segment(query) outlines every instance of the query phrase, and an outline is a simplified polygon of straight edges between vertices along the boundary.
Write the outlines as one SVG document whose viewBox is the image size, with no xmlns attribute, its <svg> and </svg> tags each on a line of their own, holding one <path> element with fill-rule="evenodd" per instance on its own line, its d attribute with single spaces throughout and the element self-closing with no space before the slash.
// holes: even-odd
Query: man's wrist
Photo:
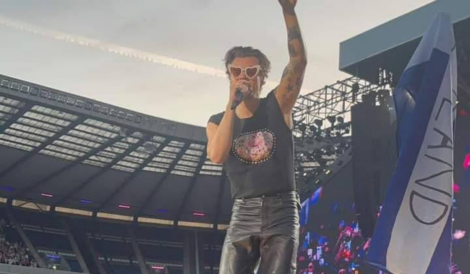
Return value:
<svg viewBox="0 0 470 274">
<path fill-rule="evenodd" d="M 226 106 L 226 110 L 224 111 L 229 112 L 231 113 L 235 111 L 235 109 L 232 110 L 231 107 L 232 109 L 232 104 L 230 101 Z"/>
<path fill-rule="evenodd" d="M 295 12 L 295 7 L 282 7 L 282 10 L 284 14 L 293 15 L 297 14 Z"/>
</svg>

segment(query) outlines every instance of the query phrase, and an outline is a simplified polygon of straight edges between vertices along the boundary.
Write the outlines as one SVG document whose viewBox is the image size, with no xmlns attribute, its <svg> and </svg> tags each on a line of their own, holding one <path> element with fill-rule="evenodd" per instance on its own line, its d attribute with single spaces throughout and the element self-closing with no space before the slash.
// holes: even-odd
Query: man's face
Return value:
<svg viewBox="0 0 470 274">
<path fill-rule="evenodd" d="M 254 57 L 236 57 L 233 61 L 228 68 L 230 75 L 230 80 L 233 85 L 237 86 L 243 83 L 247 85 L 251 91 L 251 92 L 248 96 L 256 98 L 259 98 L 261 90 L 261 87 L 264 81 L 262 74 L 261 69 L 258 58 Z"/>
</svg>

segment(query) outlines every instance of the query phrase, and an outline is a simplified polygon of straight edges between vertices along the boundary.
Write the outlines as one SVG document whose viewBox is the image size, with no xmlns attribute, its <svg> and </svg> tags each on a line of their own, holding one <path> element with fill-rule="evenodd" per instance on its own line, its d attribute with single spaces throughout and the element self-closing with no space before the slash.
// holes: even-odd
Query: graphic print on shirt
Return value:
<svg viewBox="0 0 470 274">
<path fill-rule="evenodd" d="M 273 132 L 267 129 L 262 129 L 254 131 L 242 133 L 235 139 L 233 143 L 232 150 L 233 154 L 241 161 L 247 164 L 257 164 L 265 161 L 271 158 L 274 154 L 276 147 L 276 138 Z"/>
</svg>

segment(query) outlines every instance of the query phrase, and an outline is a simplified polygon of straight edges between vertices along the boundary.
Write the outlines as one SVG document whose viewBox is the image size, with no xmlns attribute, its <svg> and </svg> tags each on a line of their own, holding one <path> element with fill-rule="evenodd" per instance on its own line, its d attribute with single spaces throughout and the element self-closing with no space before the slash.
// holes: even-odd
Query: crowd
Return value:
<svg viewBox="0 0 470 274">
<path fill-rule="evenodd" d="M 370 240 L 365 240 L 361 235 L 358 226 L 356 222 L 347 223 L 344 221 L 340 221 L 337 227 L 337 237 L 333 238 L 328 237 L 323 224 L 318 232 L 307 231 L 306 227 L 302 227 L 301 232 L 302 242 L 300 243 L 298 257 L 298 274 L 357 274 L 364 273 L 362 270 L 366 267 L 364 264 L 364 257 L 369 247 Z M 320 233 L 325 230 L 325 233 Z"/>
<path fill-rule="evenodd" d="M 18 265 L 25 266 L 38 267 L 37 263 L 32 257 L 29 253 L 26 247 L 20 242 L 12 242 L 8 241 L 6 236 L 7 228 L 5 220 L 1 218 L 0 223 L 0 263 L 5 264 Z"/>
<path fill-rule="evenodd" d="M 340 219 L 339 223 L 335 223 L 336 218 L 321 218 L 323 223 L 319 225 L 318 220 L 313 220 L 308 212 L 300 212 L 305 215 L 301 223 L 300 240 L 297 261 L 298 265 L 296 274 L 387 274 L 365 264 L 365 258 L 370 246 L 371 239 L 367 239 L 363 238 L 356 220 L 345 221 Z M 461 252 L 461 249 L 468 249 L 470 241 L 466 234 L 466 231 L 455 229 L 453 235 L 453 241 L 454 251 Z M 459 268 L 459 266 L 454 262 L 451 267 L 450 274 L 464 274 Z M 310 207 L 315 204 L 310 201 L 302 204 L 303 206 Z M 309 217 L 313 224 L 309 224 Z"/>
</svg>

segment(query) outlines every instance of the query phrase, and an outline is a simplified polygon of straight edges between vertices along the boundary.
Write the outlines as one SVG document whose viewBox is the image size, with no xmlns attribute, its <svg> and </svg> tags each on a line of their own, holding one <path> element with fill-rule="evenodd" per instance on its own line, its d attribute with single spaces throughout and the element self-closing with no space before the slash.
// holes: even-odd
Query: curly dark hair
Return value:
<svg viewBox="0 0 470 274">
<path fill-rule="evenodd" d="M 248 47 L 238 46 L 230 49 L 226 54 L 224 59 L 227 77 L 231 78 L 228 70 L 228 66 L 232 63 L 235 58 L 240 57 L 240 58 L 247 57 L 256 57 L 259 61 L 261 68 L 261 74 L 265 79 L 267 78 L 271 68 L 271 64 L 266 55 L 259 50 L 249 46 Z"/>
</svg>

